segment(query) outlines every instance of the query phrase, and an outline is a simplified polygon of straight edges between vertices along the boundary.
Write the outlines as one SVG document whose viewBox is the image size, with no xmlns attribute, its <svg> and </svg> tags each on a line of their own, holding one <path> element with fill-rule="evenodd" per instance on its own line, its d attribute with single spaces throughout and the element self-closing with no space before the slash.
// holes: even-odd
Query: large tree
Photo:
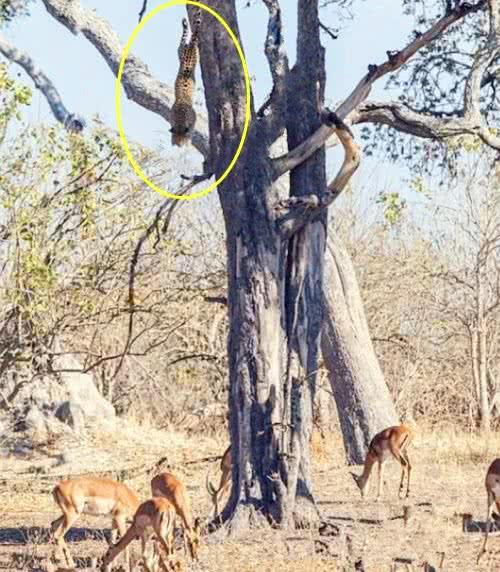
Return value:
<svg viewBox="0 0 500 572">
<path fill-rule="evenodd" d="M 249 134 L 240 160 L 218 190 L 226 227 L 229 333 L 230 428 L 234 462 L 232 494 L 222 516 L 233 531 L 244 529 L 260 515 L 284 526 L 311 520 L 315 515 L 309 443 L 312 426 L 311 406 L 314 395 L 318 348 L 323 320 L 323 272 L 328 208 L 341 192 L 359 163 L 359 153 L 348 126 L 358 124 L 384 125 L 396 131 L 435 141 L 467 134 L 496 149 L 500 149 L 500 139 L 485 121 L 494 118 L 495 102 L 483 114 L 482 95 L 495 86 L 499 47 L 500 17 L 497 0 L 414 2 L 406 0 L 402 5 L 416 9 L 427 7 L 406 47 L 389 53 L 383 64 L 373 65 L 333 113 L 322 108 L 327 74 L 320 34 L 319 0 L 298 0 L 297 61 L 290 69 L 284 46 L 280 0 L 262 0 L 269 12 L 265 52 L 274 84 L 268 99 L 260 109 L 252 108 Z M 224 171 L 240 139 L 245 105 L 244 76 L 230 38 L 214 18 L 204 16 L 200 56 L 208 124 L 201 122 L 192 143 L 204 157 L 207 172 L 217 177 Z M 416 85 L 414 100 L 409 89 L 404 99 L 380 103 L 367 99 L 374 82 L 406 68 L 397 81 L 419 81 L 422 76 L 407 67 L 413 59 L 423 65 L 438 53 L 443 66 L 450 65 L 445 55 L 452 52 L 458 34 L 467 30 L 467 53 L 473 55 L 460 66 L 460 82 L 452 86 L 459 95 L 444 109 L 435 103 L 422 81 L 423 103 Z M 75 34 L 80 33 L 94 45 L 116 75 L 123 45 L 109 24 L 94 11 L 82 7 L 79 0 L 42 0 L 50 15 Z M 123 78 L 123 88 L 130 99 L 170 121 L 172 91 L 154 78 L 139 59 L 130 55 Z M 368 332 L 361 326 L 359 343 L 344 344 L 346 332 L 339 330 L 330 339 L 332 355 L 349 357 L 337 374 L 350 385 L 362 379 L 362 369 L 351 375 L 352 367 L 363 351 Z M 337 176 L 326 184 L 324 142 L 336 135 L 345 148 L 345 160 Z M 236 0 L 211 0 L 207 3 L 221 14 L 240 38 Z M 288 153 L 274 158 L 270 147 L 281 137 L 286 137 Z M 362 416 L 371 392 L 359 392 L 353 402 Z M 284 198 L 278 192 L 278 178 L 290 173 L 289 195 Z M 347 299 L 360 305 L 357 296 Z M 342 255 L 335 262 L 342 265 Z"/>
</svg>

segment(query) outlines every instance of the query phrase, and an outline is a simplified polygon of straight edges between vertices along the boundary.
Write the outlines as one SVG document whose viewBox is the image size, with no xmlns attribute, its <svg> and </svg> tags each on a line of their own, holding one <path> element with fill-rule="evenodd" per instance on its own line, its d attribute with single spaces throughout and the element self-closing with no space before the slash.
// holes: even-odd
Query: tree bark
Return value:
<svg viewBox="0 0 500 572">
<path fill-rule="evenodd" d="M 307 36 L 299 34 L 297 71 L 293 75 L 287 89 L 294 95 L 288 108 L 285 94 L 279 105 L 274 106 L 270 121 L 253 121 L 241 159 L 219 190 L 225 221 L 228 264 L 228 305 L 230 328 L 228 345 L 230 386 L 229 399 L 231 440 L 233 455 L 233 486 L 230 499 L 221 516 L 233 534 L 245 531 L 249 526 L 267 521 L 285 527 L 308 525 L 319 517 L 312 494 L 312 473 L 310 455 L 310 441 L 312 433 L 312 409 L 322 315 L 322 280 L 324 245 L 326 234 L 326 211 L 291 237 L 283 237 L 273 209 L 277 196 L 269 146 L 281 130 L 287 127 L 289 148 L 304 140 L 321 125 L 320 105 L 324 86 L 324 61 L 317 22 L 317 1 L 299 0 L 300 25 L 310 30 Z M 205 91 L 211 129 L 211 146 L 222 157 L 231 157 L 231 144 L 236 141 L 242 122 L 228 115 L 220 122 L 220 111 L 233 106 L 239 79 L 235 70 L 234 77 L 217 87 L 218 68 L 231 69 L 223 45 L 224 37 L 217 37 L 217 52 L 210 53 L 212 43 L 207 37 L 200 50 L 203 76 L 207 72 Z M 320 150 L 291 174 L 291 195 L 302 195 L 312 191 L 322 192 L 326 189 L 324 148 Z M 220 0 L 216 8 L 237 28 L 233 10 Z M 277 57 L 272 44 L 273 38 L 268 39 L 269 57 Z M 277 4 L 269 1 L 270 13 L 277 14 Z M 225 168 L 226 161 L 220 161 L 220 168 Z M 304 121 L 295 121 L 298 113 Z"/>
<path fill-rule="evenodd" d="M 327 228 L 327 208 L 316 219 L 294 234 L 288 242 L 284 298 L 286 318 L 286 331 L 288 344 L 284 394 L 290 414 L 289 425 L 284 426 L 283 439 L 288 439 L 288 448 L 281 467 L 281 477 L 288 490 L 288 498 L 282 509 L 285 521 L 300 526 L 308 526 L 318 519 L 312 488 L 311 442 L 313 425 L 313 404 L 315 395 L 318 364 L 317 360 L 323 315 L 322 297 L 323 281 L 323 265 Z M 320 42 L 318 4 L 309 0 L 298 0 L 297 59 L 289 80 L 287 124 L 288 146 L 292 150 L 310 137 L 321 125 L 321 112 L 324 100 L 325 74 L 325 63 L 324 50 Z M 326 188 L 325 150 L 323 146 L 290 173 L 290 197 L 304 197 L 313 190 L 321 195 Z"/>
<path fill-rule="evenodd" d="M 353 266 L 348 254 L 338 238 L 329 236 L 325 260 L 325 278 L 324 303 L 326 308 L 323 326 L 321 344 L 324 362 L 327 368 L 332 391 L 337 407 L 348 464 L 360 464 L 364 462 L 370 439 L 379 431 L 398 422 L 396 411 L 373 347 Z"/>
</svg>

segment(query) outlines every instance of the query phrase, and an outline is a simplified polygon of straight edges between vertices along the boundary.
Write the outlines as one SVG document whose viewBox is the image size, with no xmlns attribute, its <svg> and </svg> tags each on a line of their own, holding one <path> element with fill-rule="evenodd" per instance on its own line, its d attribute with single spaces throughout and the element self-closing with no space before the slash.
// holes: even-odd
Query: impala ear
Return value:
<svg viewBox="0 0 500 572">
<path fill-rule="evenodd" d="M 359 486 L 359 477 L 360 479 L 359 475 L 356 474 L 352 472 L 350 472 L 350 474 L 354 480 L 357 485 Z"/>
</svg>

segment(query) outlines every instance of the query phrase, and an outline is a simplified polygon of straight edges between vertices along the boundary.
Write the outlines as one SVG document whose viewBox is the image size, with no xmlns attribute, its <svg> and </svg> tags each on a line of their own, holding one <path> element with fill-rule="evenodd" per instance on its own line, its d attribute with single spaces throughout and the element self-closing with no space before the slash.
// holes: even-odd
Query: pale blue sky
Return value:
<svg viewBox="0 0 500 572">
<path fill-rule="evenodd" d="M 29 52 L 56 84 L 68 109 L 79 113 L 89 119 L 97 113 L 106 124 L 116 128 L 114 113 L 114 77 L 97 51 L 83 36 L 74 36 L 48 14 L 40 0 L 34 0 L 30 18 L 19 20 L 4 32 L 19 48 Z M 402 15 L 401 0 L 378 0 L 374 2 L 355 0 L 353 20 L 343 20 L 339 38 L 334 41 L 324 35 L 323 42 L 327 49 L 327 96 L 333 101 L 339 101 L 347 95 L 371 63 L 381 63 L 386 57 L 385 51 L 399 48 L 405 44 L 412 28 L 412 17 Z M 134 46 L 134 53 L 142 58 L 157 78 L 172 84 L 177 70 L 177 49 L 184 7 L 174 7 L 163 11 L 147 24 Z M 263 100 L 269 91 L 270 79 L 263 51 L 267 12 L 259 0 L 246 9 L 244 0 L 240 0 L 240 26 L 243 46 L 253 80 L 253 88 L 257 103 Z M 155 147 L 170 148 L 168 127 L 162 119 L 124 99 L 124 124 L 129 137 L 141 143 Z M 137 24 L 137 15 L 143 0 L 82 0 L 82 4 L 95 10 L 110 22 L 124 43 Z M 364 160 L 360 177 L 361 181 L 370 180 L 370 196 L 381 189 L 403 191 L 405 172 L 403 168 L 378 160 Z M 285 37 L 290 59 L 293 64 L 296 23 L 296 2 L 292 0 L 281 0 L 284 13 Z M 53 120 L 44 98 L 36 91 L 28 118 L 33 122 Z M 338 21 L 332 9 L 323 9 L 322 20 L 335 27 Z M 381 82 L 375 86 L 371 97 L 389 99 L 391 94 L 385 93 Z M 163 3 L 162 0 L 149 0 L 149 10 Z"/>
</svg>

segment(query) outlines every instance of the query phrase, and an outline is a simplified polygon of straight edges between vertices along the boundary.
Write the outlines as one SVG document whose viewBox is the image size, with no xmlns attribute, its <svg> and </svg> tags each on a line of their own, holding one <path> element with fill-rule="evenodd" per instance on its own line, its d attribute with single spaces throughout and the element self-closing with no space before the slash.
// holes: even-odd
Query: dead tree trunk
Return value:
<svg viewBox="0 0 500 572">
<path fill-rule="evenodd" d="M 364 461 L 370 439 L 381 429 L 397 423 L 397 414 L 372 344 L 352 261 L 341 242 L 335 237 L 329 236 L 325 261 L 325 278 L 324 301 L 326 308 L 323 326 L 321 346 L 339 416 L 348 463 L 359 464 Z"/>
</svg>

